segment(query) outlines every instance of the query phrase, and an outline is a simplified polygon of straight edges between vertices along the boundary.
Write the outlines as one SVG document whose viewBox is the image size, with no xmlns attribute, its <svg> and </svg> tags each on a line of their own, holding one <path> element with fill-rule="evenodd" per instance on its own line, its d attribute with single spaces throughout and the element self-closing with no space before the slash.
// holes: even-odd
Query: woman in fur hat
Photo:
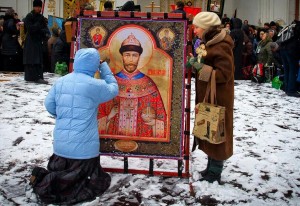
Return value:
<svg viewBox="0 0 300 206">
<path fill-rule="evenodd" d="M 217 14 L 210 12 L 200 12 L 193 18 L 194 31 L 195 35 L 199 37 L 204 45 L 200 45 L 201 48 L 205 48 L 206 52 L 202 55 L 202 59 L 200 65 L 196 59 L 198 58 L 191 57 L 188 63 L 192 64 L 199 72 L 204 64 L 211 66 L 216 72 L 216 96 L 217 104 L 226 108 L 225 117 L 225 130 L 226 142 L 219 144 L 213 144 L 195 137 L 194 140 L 193 151 L 198 145 L 198 148 L 208 155 L 208 159 L 207 168 L 201 172 L 200 182 L 204 180 L 211 183 L 217 180 L 220 184 L 221 179 L 221 175 L 223 168 L 223 162 L 233 155 L 233 114 L 234 92 L 234 63 L 233 50 L 234 44 L 232 39 L 226 31 L 226 30 L 220 28 L 221 22 Z M 200 80 L 196 77 L 196 104 L 203 102 L 207 86 L 208 83 Z"/>
</svg>

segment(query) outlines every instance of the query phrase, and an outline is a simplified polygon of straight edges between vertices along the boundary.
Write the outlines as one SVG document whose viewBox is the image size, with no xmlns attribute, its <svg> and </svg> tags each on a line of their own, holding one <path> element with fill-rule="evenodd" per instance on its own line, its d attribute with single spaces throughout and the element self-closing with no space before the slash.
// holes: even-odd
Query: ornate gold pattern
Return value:
<svg viewBox="0 0 300 206">
<path fill-rule="evenodd" d="M 95 10 L 98 10 L 96 9 L 97 7 L 97 0 L 90 0 L 90 4 L 94 7 Z"/>
<path fill-rule="evenodd" d="M 73 17 L 76 14 L 74 13 L 79 13 L 80 9 L 80 6 L 85 4 L 85 3 L 89 1 L 87 0 L 64 0 L 64 14 L 63 18 Z"/>
<path fill-rule="evenodd" d="M 48 5 L 48 13 L 52 13 L 55 17 L 56 11 L 56 0 L 49 0 Z"/>
</svg>

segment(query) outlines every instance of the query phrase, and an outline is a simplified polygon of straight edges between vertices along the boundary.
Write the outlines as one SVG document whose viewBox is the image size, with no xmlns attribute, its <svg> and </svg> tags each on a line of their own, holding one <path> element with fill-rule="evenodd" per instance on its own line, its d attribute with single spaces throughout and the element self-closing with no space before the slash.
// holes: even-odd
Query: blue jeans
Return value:
<svg viewBox="0 0 300 206">
<path fill-rule="evenodd" d="M 282 59 L 284 70 L 284 83 L 285 89 L 284 91 L 288 94 L 294 93 L 297 92 L 297 86 L 296 77 L 298 70 L 298 63 L 297 59 L 292 56 L 288 50 L 283 49 L 279 51 Z"/>
</svg>

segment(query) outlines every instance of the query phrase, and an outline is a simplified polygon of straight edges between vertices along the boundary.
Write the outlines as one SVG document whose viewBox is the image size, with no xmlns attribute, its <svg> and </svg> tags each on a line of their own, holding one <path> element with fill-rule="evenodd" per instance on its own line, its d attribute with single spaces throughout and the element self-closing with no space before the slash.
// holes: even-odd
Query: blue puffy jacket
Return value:
<svg viewBox="0 0 300 206">
<path fill-rule="evenodd" d="M 97 117 L 97 109 L 99 104 L 107 101 L 115 97 L 118 93 L 118 87 L 117 82 L 108 66 L 105 62 L 100 65 L 100 56 L 97 50 L 92 48 L 85 49 L 81 49 L 76 52 L 74 63 L 74 71 L 67 75 L 58 79 L 50 90 L 45 100 L 45 106 L 49 113 L 56 117 L 56 122 L 54 132 L 54 154 L 63 157 L 73 159 L 88 159 L 96 157 L 99 155 L 100 144 L 99 139 Z M 100 80 L 93 77 L 99 67 L 101 78 Z"/>
</svg>

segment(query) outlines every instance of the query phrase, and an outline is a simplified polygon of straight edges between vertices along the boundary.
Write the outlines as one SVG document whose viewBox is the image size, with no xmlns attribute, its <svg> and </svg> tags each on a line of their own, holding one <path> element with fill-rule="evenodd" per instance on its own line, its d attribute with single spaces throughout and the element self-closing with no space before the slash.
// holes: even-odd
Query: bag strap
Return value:
<svg viewBox="0 0 300 206">
<path fill-rule="evenodd" d="M 216 98 L 216 70 L 213 70 L 211 78 L 211 92 L 210 94 L 211 104 L 215 104 L 217 103 Z"/>
<path fill-rule="evenodd" d="M 203 102 L 208 102 L 208 99 L 211 88 L 211 78 L 210 78 L 207 84 L 206 92 L 204 97 Z"/>
<path fill-rule="evenodd" d="M 207 102 L 209 97 L 209 93 L 210 95 L 210 103 L 213 104 L 216 102 L 217 102 L 216 99 L 216 72 L 217 71 L 213 70 L 210 78 L 207 85 L 206 92 L 204 97 L 203 102 Z"/>
</svg>

